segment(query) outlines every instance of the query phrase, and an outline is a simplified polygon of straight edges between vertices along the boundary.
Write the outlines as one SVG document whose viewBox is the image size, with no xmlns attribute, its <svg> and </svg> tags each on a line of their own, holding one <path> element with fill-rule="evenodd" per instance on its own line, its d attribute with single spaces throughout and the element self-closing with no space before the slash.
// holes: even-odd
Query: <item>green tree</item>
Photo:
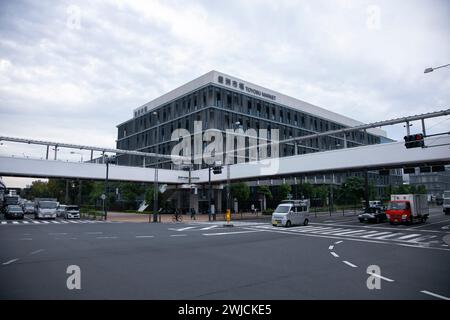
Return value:
<svg viewBox="0 0 450 320">
<path fill-rule="evenodd" d="M 356 204 L 364 197 L 365 188 L 364 185 L 364 181 L 361 177 L 354 176 L 347 178 L 347 179 L 341 188 L 343 193 L 343 196 L 347 203 Z"/>
<path fill-rule="evenodd" d="M 263 195 L 268 199 L 272 199 L 272 193 L 269 187 L 264 185 L 260 185 L 262 186 L 258 186 L 257 191 L 258 194 Z"/>
<path fill-rule="evenodd" d="M 311 183 L 307 182 L 299 184 L 297 186 L 298 193 L 300 197 L 304 197 L 305 199 L 309 199 L 313 197 L 314 189 L 313 191 L 313 186 Z"/>
<path fill-rule="evenodd" d="M 137 183 L 122 183 L 120 187 L 124 199 L 129 207 L 134 207 L 136 202 L 137 198 L 138 197 L 144 193 L 144 189 L 142 185 Z"/>
<path fill-rule="evenodd" d="M 287 199 L 289 194 L 291 193 L 292 189 L 290 185 L 286 183 L 282 183 L 278 188 L 278 198 L 280 201 L 283 200 Z"/>
<path fill-rule="evenodd" d="M 38 180 L 32 182 L 29 193 L 32 199 L 33 198 L 37 198 L 50 197 L 50 194 L 48 188 L 48 183 L 40 180 Z"/>
<path fill-rule="evenodd" d="M 248 200 L 248 199 L 250 195 L 250 188 L 246 183 L 242 182 L 238 183 L 236 183 L 231 185 L 231 190 L 233 197 L 237 199 L 238 201 L 238 203 L 242 203 Z"/>
</svg>

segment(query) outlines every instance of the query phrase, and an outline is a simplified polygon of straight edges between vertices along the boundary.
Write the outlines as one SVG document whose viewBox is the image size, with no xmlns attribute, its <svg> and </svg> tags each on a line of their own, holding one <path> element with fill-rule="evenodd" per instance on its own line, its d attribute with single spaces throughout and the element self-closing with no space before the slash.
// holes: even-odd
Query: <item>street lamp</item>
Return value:
<svg viewBox="0 0 450 320">
<path fill-rule="evenodd" d="M 159 119 L 158 114 L 156 111 L 152 112 L 152 115 L 156 116 L 157 125 L 156 126 L 156 142 L 157 148 L 156 150 L 157 156 L 155 168 L 154 181 L 154 186 L 153 217 L 153 222 L 155 223 L 157 222 L 158 206 L 158 176 L 159 156 L 158 158 L 159 152 Z M 149 222 L 151 222 L 151 219 L 149 214 Z"/>
<path fill-rule="evenodd" d="M 104 193 L 102 196 L 103 203 L 104 209 L 104 213 L 105 221 L 107 220 L 107 216 L 108 196 L 108 190 L 109 168 L 109 164 L 115 162 L 115 157 L 113 157 L 113 156 L 109 158 L 105 153 L 104 157 L 104 161 L 106 165 L 106 169 L 105 188 Z"/>
<path fill-rule="evenodd" d="M 231 192 L 230 173 L 230 164 L 228 161 L 227 166 L 227 210 L 230 210 L 231 213 Z M 234 123 L 233 124 L 233 129 L 235 130 L 240 127 L 241 123 L 238 121 Z M 234 152 L 233 154 L 233 163 L 234 161 Z"/>
<path fill-rule="evenodd" d="M 81 162 L 83 162 L 83 154 L 79 152 L 71 151 L 70 154 L 77 154 L 81 156 L 80 161 Z"/>
<path fill-rule="evenodd" d="M 449 67 L 450 65 L 450 64 L 445 64 L 447 65 L 444 65 L 436 67 L 433 68 L 433 67 L 426 68 L 424 71 L 424 73 L 428 73 L 432 72 L 437 69 L 445 67 Z"/>
</svg>

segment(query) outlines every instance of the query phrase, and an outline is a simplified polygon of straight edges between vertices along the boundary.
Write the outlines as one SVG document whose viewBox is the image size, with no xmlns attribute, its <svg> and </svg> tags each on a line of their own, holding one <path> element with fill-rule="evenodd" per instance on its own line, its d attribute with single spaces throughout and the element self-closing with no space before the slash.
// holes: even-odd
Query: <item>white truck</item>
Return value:
<svg viewBox="0 0 450 320">
<path fill-rule="evenodd" d="M 309 211 L 310 203 L 309 199 L 307 200 L 285 200 L 281 202 L 273 213 L 271 221 L 273 226 L 280 226 L 289 227 L 295 225 L 302 224 L 306 226 L 309 222 Z"/>
<path fill-rule="evenodd" d="M 35 201 L 35 219 L 46 219 L 44 218 L 55 219 L 57 216 L 57 212 L 58 204 L 57 199 L 53 198 L 36 198 Z"/>
<path fill-rule="evenodd" d="M 417 221 L 424 222 L 428 219 L 429 214 L 429 210 L 427 198 L 427 194 L 399 194 L 395 195 L 391 195 L 391 200 L 386 211 L 386 215 L 391 224 L 398 223 L 407 223 L 412 224 Z"/>
<path fill-rule="evenodd" d="M 444 191 L 443 198 L 443 212 L 446 214 L 444 215 L 450 214 L 450 191 Z"/>
</svg>

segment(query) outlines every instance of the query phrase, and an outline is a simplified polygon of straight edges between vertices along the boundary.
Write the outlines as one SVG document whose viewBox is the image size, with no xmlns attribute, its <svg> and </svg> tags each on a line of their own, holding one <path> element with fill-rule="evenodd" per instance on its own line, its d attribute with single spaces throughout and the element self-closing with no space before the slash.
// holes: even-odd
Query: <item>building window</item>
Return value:
<svg viewBox="0 0 450 320">
<path fill-rule="evenodd" d="M 232 81 L 232 86 L 236 88 L 237 86 L 237 81 Z"/>
<path fill-rule="evenodd" d="M 227 85 L 231 85 L 231 80 L 228 78 L 225 79 L 225 84 Z"/>
<path fill-rule="evenodd" d="M 244 90 L 244 84 L 243 83 L 239 83 L 239 89 Z"/>
<path fill-rule="evenodd" d="M 223 84 L 223 77 L 221 76 L 218 77 L 218 82 L 222 84 Z"/>
</svg>

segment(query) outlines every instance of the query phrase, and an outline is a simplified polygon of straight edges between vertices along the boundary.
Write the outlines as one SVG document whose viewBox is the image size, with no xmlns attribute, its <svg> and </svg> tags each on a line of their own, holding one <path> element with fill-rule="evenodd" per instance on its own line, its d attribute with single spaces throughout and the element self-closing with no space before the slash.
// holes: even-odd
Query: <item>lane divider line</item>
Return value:
<svg viewBox="0 0 450 320">
<path fill-rule="evenodd" d="M 429 291 L 423 290 L 419 292 L 435 297 L 440 299 L 447 300 L 447 301 L 450 300 L 450 298 L 434 293 Z"/>
<path fill-rule="evenodd" d="M 349 262 L 344 260 L 345 261 L 341 261 L 344 263 L 350 266 L 351 267 L 356 268 L 357 266 Z"/>
<path fill-rule="evenodd" d="M 8 265 L 19 260 L 18 258 L 14 259 L 13 259 L 6 262 L 1 265 Z"/>
<path fill-rule="evenodd" d="M 384 280 L 390 282 L 394 282 L 394 280 L 374 273 L 369 273 L 369 272 L 366 274 L 373 276 Z"/>
<path fill-rule="evenodd" d="M 340 256 L 334 252 L 330 252 L 331 256 L 332 255 L 336 258 L 338 258 Z"/>
</svg>

